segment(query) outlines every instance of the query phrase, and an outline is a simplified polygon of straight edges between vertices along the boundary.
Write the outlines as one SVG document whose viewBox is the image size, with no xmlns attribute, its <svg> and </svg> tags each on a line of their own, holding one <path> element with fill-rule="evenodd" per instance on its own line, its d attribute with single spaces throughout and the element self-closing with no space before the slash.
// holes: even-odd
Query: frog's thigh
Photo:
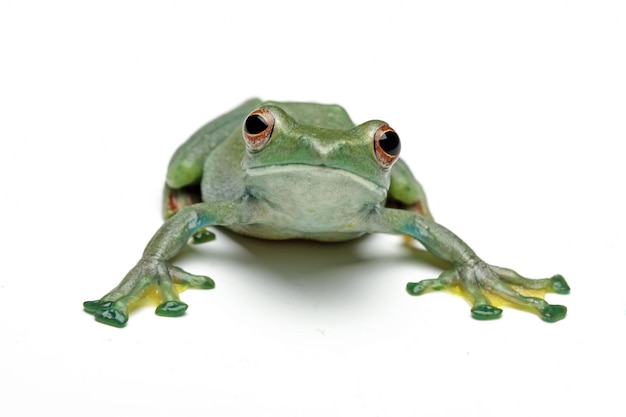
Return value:
<svg viewBox="0 0 626 417">
<path fill-rule="evenodd" d="M 185 208 L 202 201 L 200 185 L 196 184 L 180 188 L 172 188 L 167 183 L 164 185 L 162 205 L 162 215 L 164 219 L 168 219 L 175 214 Z"/>
<path fill-rule="evenodd" d="M 169 187 L 177 189 L 194 184 L 199 183 L 202 176 L 204 161 L 214 148 L 225 140 L 242 122 L 246 115 L 256 108 L 262 102 L 258 99 L 252 99 L 245 102 L 236 108 L 212 121 L 201 128 L 176 150 L 169 163 L 166 181 Z"/>
<path fill-rule="evenodd" d="M 431 219 L 433 218 L 428 206 L 426 196 L 422 186 L 415 178 L 410 170 L 404 161 L 400 159 L 393 165 L 391 172 L 391 179 L 386 206 L 390 208 L 396 208 L 405 210 L 414 211 L 421 215 Z"/>
</svg>

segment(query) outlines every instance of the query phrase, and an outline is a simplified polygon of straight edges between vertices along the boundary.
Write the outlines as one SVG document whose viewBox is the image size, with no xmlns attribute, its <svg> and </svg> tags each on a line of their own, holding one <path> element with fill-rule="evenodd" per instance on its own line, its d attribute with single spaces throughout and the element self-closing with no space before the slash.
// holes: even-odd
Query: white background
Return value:
<svg viewBox="0 0 626 417">
<path fill-rule="evenodd" d="M 626 340 L 624 150 L 626 135 L 626 11 L 622 1 L 586 1 L 290 2 L 264 1 L 252 2 L 66 2 L 1 1 L 0 8 L 0 152 L 2 269 L 0 275 L 0 411 L 1 415 L 366 416 L 625 415 Z M 189 271 L 212 276 L 218 284 L 214 291 L 185 291 L 181 297 L 191 306 L 185 318 L 157 318 L 148 307 L 134 312 L 125 330 L 104 326 L 82 311 L 82 301 L 98 298 L 119 282 L 160 224 L 160 193 L 169 156 L 196 128 L 253 95 L 268 99 L 326 102 L 344 104 L 357 124 L 372 118 L 387 120 L 403 138 L 403 155 L 426 188 L 435 217 L 469 243 L 484 260 L 535 277 L 563 273 L 573 290 L 569 296 L 549 295 L 548 301 L 569 306 L 567 319 L 551 325 L 530 314 L 508 308 L 497 322 L 472 321 L 466 301 L 442 292 L 414 298 L 404 293 L 405 282 L 436 276 L 440 271 L 393 237 L 373 237 L 349 244 L 267 243 L 218 232 L 218 241 L 186 250 L 177 263 Z"/>
</svg>

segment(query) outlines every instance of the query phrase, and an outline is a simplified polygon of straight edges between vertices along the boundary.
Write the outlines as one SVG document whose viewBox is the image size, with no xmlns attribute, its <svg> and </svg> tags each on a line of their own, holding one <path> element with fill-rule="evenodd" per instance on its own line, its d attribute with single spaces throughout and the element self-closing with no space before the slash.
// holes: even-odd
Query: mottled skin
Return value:
<svg viewBox="0 0 626 417">
<path fill-rule="evenodd" d="M 522 295 L 523 289 L 568 293 L 569 287 L 561 275 L 543 279 L 527 279 L 513 271 L 487 264 L 461 239 L 432 219 L 421 187 L 402 160 L 398 159 L 400 145 L 398 136 L 385 122 L 374 120 L 355 126 L 342 107 L 307 103 L 272 103 L 253 99 L 204 126 L 176 151 L 169 164 L 164 195 L 164 215 L 166 220 L 150 241 L 137 265 L 131 269 L 119 285 L 99 300 L 84 303 L 85 310 L 107 325 L 122 326 L 127 322 L 129 306 L 144 296 L 149 288 L 156 288 L 161 301 L 155 312 L 164 316 L 181 316 L 188 306 L 180 301 L 174 284 L 207 289 L 215 287 L 209 277 L 193 275 L 171 264 L 170 260 L 189 242 L 198 243 L 214 239 L 213 234 L 204 228 L 208 226 L 223 226 L 242 234 L 268 239 L 300 238 L 327 241 L 343 241 L 371 233 L 386 233 L 407 235 L 418 240 L 427 250 L 452 266 L 437 278 L 407 284 L 408 293 L 417 295 L 429 290 L 457 288 L 470 300 L 472 316 L 478 319 L 493 319 L 501 316 L 502 310 L 491 303 L 489 295 L 494 294 L 512 304 L 534 312 L 548 322 L 558 321 L 566 316 L 565 306 L 549 304 L 541 298 Z"/>
</svg>

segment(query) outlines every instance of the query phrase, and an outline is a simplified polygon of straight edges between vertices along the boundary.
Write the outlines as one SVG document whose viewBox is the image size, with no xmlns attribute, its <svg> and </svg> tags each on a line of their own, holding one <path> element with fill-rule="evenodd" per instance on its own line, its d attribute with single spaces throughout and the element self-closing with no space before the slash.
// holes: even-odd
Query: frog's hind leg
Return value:
<svg viewBox="0 0 626 417">
<path fill-rule="evenodd" d="M 428 206 L 426 195 L 420 183 L 416 180 L 408 167 L 403 160 L 399 159 L 392 168 L 391 175 L 391 182 L 386 203 L 386 207 L 400 209 L 415 212 L 422 216 L 433 220 L 433 217 Z"/>
<path fill-rule="evenodd" d="M 162 215 L 165 221 L 178 212 L 187 207 L 202 201 L 200 188 L 199 184 L 178 188 L 170 187 L 167 183 L 164 185 L 162 207 Z"/>
</svg>

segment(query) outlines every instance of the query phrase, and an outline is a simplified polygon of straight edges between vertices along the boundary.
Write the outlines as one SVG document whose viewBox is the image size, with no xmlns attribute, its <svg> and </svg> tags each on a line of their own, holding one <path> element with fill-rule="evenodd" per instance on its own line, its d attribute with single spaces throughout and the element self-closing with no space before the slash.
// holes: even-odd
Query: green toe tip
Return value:
<svg viewBox="0 0 626 417">
<path fill-rule="evenodd" d="M 128 320 L 128 316 L 123 312 L 119 310 L 112 308 L 106 308 L 95 311 L 95 316 L 96 320 L 102 323 L 116 327 L 124 327 Z"/>
<path fill-rule="evenodd" d="M 215 283 L 211 278 L 205 277 L 205 279 L 201 284 L 199 287 L 201 289 L 214 289 L 215 287 Z"/>
<path fill-rule="evenodd" d="M 426 287 L 420 282 L 414 283 L 412 282 L 408 282 L 406 286 L 406 291 L 411 295 L 416 296 L 422 294 L 425 290 Z"/>
<path fill-rule="evenodd" d="M 177 317 L 182 316 L 187 311 L 188 305 L 182 302 L 178 301 L 168 301 L 159 305 L 156 309 L 155 313 L 160 316 L 169 317 Z"/>
<path fill-rule="evenodd" d="M 549 305 L 541 311 L 541 317 L 544 321 L 552 323 L 560 320 L 566 317 L 567 309 L 564 305 Z"/>
<path fill-rule="evenodd" d="M 193 235 L 192 242 L 194 244 L 199 244 L 215 240 L 216 238 L 215 234 L 207 230 L 202 230 L 197 232 Z"/>
<path fill-rule="evenodd" d="M 567 294 L 571 291 L 569 286 L 562 275 L 556 275 L 551 278 L 553 291 L 554 291 L 559 294 Z"/>
<path fill-rule="evenodd" d="M 90 314 L 95 314 L 98 310 L 107 308 L 111 306 L 112 302 L 108 301 L 96 300 L 92 301 L 86 301 L 83 303 L 83 307 L 86 312 Z"/>
<path fill-rule="evenodd" d="M 491 320 L 500 318 L 502 314 L 502 309 L 489 305 L 479 305 L 481 306 L 476 306 L 472 308 L 471 313 L 473 318 L 479 320 Z"/>
</svg>

